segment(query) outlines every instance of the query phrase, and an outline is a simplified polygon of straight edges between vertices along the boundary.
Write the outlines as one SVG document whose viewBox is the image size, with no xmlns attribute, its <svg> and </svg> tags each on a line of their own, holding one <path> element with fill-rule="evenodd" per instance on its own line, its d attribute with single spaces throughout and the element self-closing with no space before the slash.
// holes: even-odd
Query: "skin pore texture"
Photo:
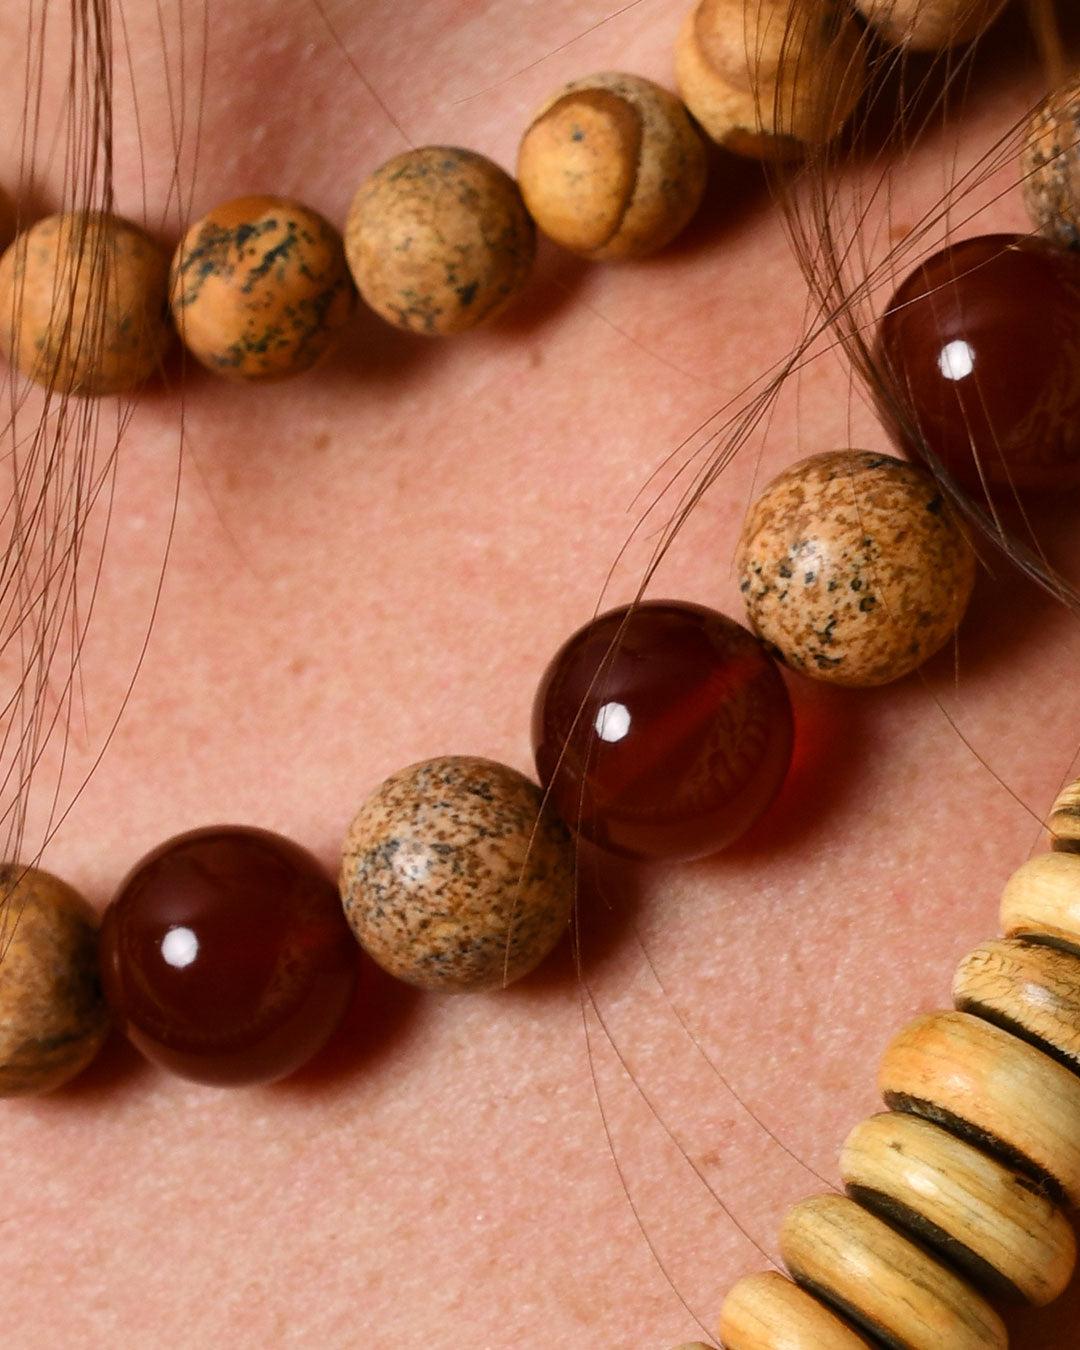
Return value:
<svg viewBox="0 0 1080 1350">
<path fill-rule="evenodd" d="M 667 1347 L 713 1334 L 724 1289 L 776 1257 L 776 1226 L 787 1205 L 836 1182 L 836 1155 L 850 1126 L 879 1107 L 873 1080 L 884 1043 L 913 1014 L 946 1005 L 955 962 L 997 927 L 997 899 L 1007 874 L 1041 845 L 1038 819 L 1076 762 L 1076 621 L 989 551 L 959 641 L 898 686 L 863 692 L 791 682 L 800 732 L 793 774 L 770 816 L 724 856 L 681 867 L 583 869 L 583 982 L 566 950 L 510 992 L 467 997 L 420 996 L 371 971 L 345 1030 L 309 1069 L 279 1086 L 221 1092 L 165 1076 L 116 1042 L 80 1080 L 50 1098 L 5 1104 L 0 1123 L 0 1279 L 5 1346 L 168 1347 Z M 528 711 L 547 658 L 596 608 L 630 600 L 680 491 L 658 496 L 677 465 L 714 453 L 699 428 L 789 351 L 806 325 L 806 288 L 758 168 L 717 157 L 701 220 L 655 261 L 591 267 L 542 244 L 534 282 L 499 324 L 444 345 L 406 337 L 362 316 L 339 354 L 298 382 L 261 388 L 231 386 L 195 369 L 128 402 L 99 404 L 98 463 L 119 443 L 114 477 L 86 529 L 79 607 L 96 597 L 69 709 L 60 670 L 45 689 L 64 725 L 44 752 L 25 836 L 30 854 L 45 834 L 54 785 L 66 811 L 42 859 L 101 909 L 137 858 L 171 834 L 206 823 L 253 823 L 296 838 L 334 870 L 348 819 L 381 778 L 412 761 L 446 753 L 483 754 L 531 771 Z M 280 0 L 213 6 L 208 35 L 202 0 L 129 0 L 115 7 L 116 208 L 170 239 L 214 202 L 256 191 L 296 196 L 340 224 L 359 181 L 410 142 L 468 145 L 510 167 L 530 111 L 564 80 L 622 68 L 672 84 L 670 50 L 684 5 L 648 0 L 615 14 L 592 0 L 322 1 Z M 757 486 L 800 456 L 849 445 L 889 449 L 844 363 L 822 343 L 690 516 L 648 590 L 742 614 L 731 562 L 741 520 Z M 1045 90 L 1019 6 L 984 45 L 963 110 L 913 149 L 865 234 L 879 258 Z M 67 7 L 51 3 L 30 207 L 42 214 L 63 202 Z M 0 51 L 12 76 L 0 91 L 0 182 L 14 191 L 25 173 L 27 35 L 44 7 L 26 0 L 0 9 Z M 949 225 L 959 233 L 1027 228 L 1009 155 L 975 197 L 954 200 Z M 1057 1306 L 1009 1320 L 1018 1350 L 1074 1346 L 1080 1300 L 1076 1284 Z M 1038 539 L 1066 572 L 1071 520 L 1036 508 Z M 36 425 L 41 399 L 12 383 L 22 433 Z M 660 499 L 602 593 L 606 576 L 644 507 Z M 921 256 L 917 244 L 883 291 Z"/>
</svg>

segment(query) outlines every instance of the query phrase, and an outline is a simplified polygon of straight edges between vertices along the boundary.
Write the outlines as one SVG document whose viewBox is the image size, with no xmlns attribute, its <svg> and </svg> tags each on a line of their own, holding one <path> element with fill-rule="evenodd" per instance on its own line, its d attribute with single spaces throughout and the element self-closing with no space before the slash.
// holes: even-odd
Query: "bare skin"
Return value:
<svg viewBox="0 0 1080 1350">
<path fill-rule="evenodd" d="M 166 1077 L 117 1044 L 79 1083 L 49 1099 L 5 1107 L 0 1168 L 5 1344 L 103 1346 L 662 1347 L 712 1335 L 724 1288 L 776 1257 L 775 1228 L 786 1204 L 836 1181 L 836 1153 L 849 1126 L 877 1107 L 873 1077 L 883 1044 L 911 1014 L 945 1004 L 955 961 L 996 926 L 996 899 L 1006 875 L 1040 845 L 1038 819 L 1071 769 L 1077 742 L 1074 621 L 992 560 L 956 647 L 895 688 L 854 693 L 791 682 L 804 733 L 791 779 L 773 814 L 727 855 L 695 865 L 586 878 L 585 983 L 565 953 L 508 994 L 449 998 L 415 995 L 372 973 L 344 1034 L 309 1070 L 281 1086 L 221 1093 Z M 588 616 L 667 454 L 788 350 L 804 325 L 804 287 L 757 171 L 720 162 L 701 223 L 651 263 L 595 270 L 546 248 L 524 302 L 500 325 L 444 346 L 398 336 L 365 317 L 340 355 L 294 385 L 243 389 L 192 374 L 183 391 L 145 394 L 122 441 L 112 523 L 63 778 L 69 792 L 91 768 L 139 658 L 175 496 L 177 524 L 146 656 L 108 751 L 47 848 L 43 862 L 101 906 L 146 849 L 184 828 L 223 820 L 261 824 L 302 841 L 331 867 L 350 814 L 382 776 L 416 759 L 452 752 L 486 754 L 528 770 L 531 692 L 550 653 Z M 356 4 L 326 0 L 337 34 L 413 142 L 467 144 L 512 167 L 517 131 L 547 92 L 576 74 L 622 67 L 671 83 L 669 50 L 682 6 L 654 0 L 605 22 L 603 5 Z M 254 190 L 296 195 L 339 222 L 361 177 L 405 145 L 307 0 L 216 7 L 205 50 L 197 2 L 186 5 L 189 87 L 206 62 L 197 178 L 182 178 L 187 211 Z M 801 455 L 849 444 L 888 448 L 841 363 L 826 355 L 807 368 L 691 517 L 650 588 L 740 614 L 731 553 L 753 485 Z M 140 164 L 125 79 L 118 81 L 117 209 L 178 234 L 157 7 L 134 0 L 125 9 L 142 120 Z M 1039 95 L 1038 70 L 1002 64 L 999 91 L 958 132 L 970 158 Z M 1019 1350 L 1062 1350 L 1074 1343 L 1080 1297 L 1075 1286 L 1058 1307 L 1015 1320 Z M 618 567 L 603 604 L 633 596 L 653 543 L 647 530 Z M 970 229 L 1026 227 L 1006 165 L 1000 198 Z M 912 162 L 909 201 L 933 201 L 942 179 L 936 154 Z M 0 52 L 24 69 L 26 13 L 0 13 Z M 59 203 L 63 164 L 41 158 L 38 208 Z M 0 126 L 19 125 L 24 93 L 17 80 L 0 92 Z M 0 135 L 0 183 L 18 181 L 21 148 Z M 60 78 L 45 85 L 46 120 L 56 112 Z M 724 1079 L 772 1133 L 735 1104 Z"/>
</svg>

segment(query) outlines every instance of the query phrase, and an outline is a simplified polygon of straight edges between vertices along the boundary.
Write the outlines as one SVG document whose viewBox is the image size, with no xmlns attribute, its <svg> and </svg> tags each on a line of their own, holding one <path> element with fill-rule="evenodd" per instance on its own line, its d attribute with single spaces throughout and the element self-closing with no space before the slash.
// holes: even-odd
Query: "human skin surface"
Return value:
<svg viewBox="0 0 1080 1350">
<path fill-rule="evenodd" d="M 419 995 L 370 970 L 343 1032 L 309 1069 L 280 1085 L 226 1092 L 168 1078 L 116 1041 L 78 1082 L 46 1099 L 6 1103 L 0 1116 L 0 1275 L 5 1346 L 166 1347 L 579 1347 L 655 1350 L 713 1336 L 724 1289 L 777 1258 L 775 1228 L 789 1203 L 835 1183 L 838 1149 L 850 1125 L 879 1107 L 873 1081 L 883 1045 L 911 1015 L 945 1005 L 955 962 L 996 927 L 997 896 L 1008 873 L 1041 845 L 1039 819 L 1076 763 L 1075 621 L 987 551 L 958 642 L 899 685 L 861 692 L 790 680 L 800 732 L 793 773 L 774 809 L 744 840 L 716 859 L 672 868 L 582 865 L 581 975 L 567 949 L 511 991 L 473 996 Z M 806 327 L 806 288 L 758 169 L 717 157 L 701 219 L 656 260 L 602 269 L 542 247 L 534 282 L 502 322 L 446 344 L 398 334 L 365 315 L 331 360 L 293 384 L 239 387 L 195 369 L 126 403 L 107 543 L 95 578 L 100 514 L 88 528 L 88 577 L 97 591 L 63 763 L 59 735 L 43 755 L 25 838 L 30 852 L 44 837 L 53 785 L 67 810 L 41 859 L 101 910 L 136 859 L 170 835 L 211 822 L 251 823 L 295 837 L 333 869 L 350 815 L 384 776 L 415 760 L 448 753 L 484 754 L 528 771 L 531 694 L 551 652 L 596 609 L 631 599 L 683 484 L 661 494 L 677 465 L 713 454 L 699 428 L 786 354 Z M 671 86 L 671 46 L 683 6 L 654 0 L 615 13 L 590 0 L 517 3 L 270 0 L 215 7 L 207 36 L 201 0 L 128 0 L 116 30 L 116 208 L 170 239 L 213 202 L 255 191 L 296 196 L 339 223 L 361 178 L 410 143 L 465 144 L 512 168 L 519 127 L 558 84 L 591 71 L 626 68 Z M 741 615 L 731 558 L 755 486 L 800 456 L 845 446 L 890 448 L 845 364 L 823 343 L 692 512 L 648 588 Z M 1013 13 L 987 43 L 968 108 L 899 167 L 887 227 L 901 243 L 918 212 L 1038 98 L 1044 80 Z M 64 92 L 66 41 L 58 27 L 44 78 L 32 210 L 61 203 L 64 155 L 49 151 Z M 1075 1342 L 1080 1296 L 1076 1283 L 1055 1308 L 1014 1318 L 1018 1350 L 1063 1350 Z M 981 190 L 973 222 L 958 202 L 952 220 L 965 231 L 1026 228 L 1011 162 Z M 17 77 L 0 88 L 0 181 L 15 190 L 25 166 L 26 91 Z M 29 2 L 0 8 L 0 51 L 13 72 L 26 70 Z M 1066 512 L 1036 511 L 1040 541 L 1065 568 Z M 169 109 L 186 113 L 177 202 Z M 117 408 L 102 404 L 99 455 L 117 443 Z M 30 393 L 18 416 L 28 426 L 41 402 Z M 620 556 L 645 507 L 655 509 Z"/>
</svg>

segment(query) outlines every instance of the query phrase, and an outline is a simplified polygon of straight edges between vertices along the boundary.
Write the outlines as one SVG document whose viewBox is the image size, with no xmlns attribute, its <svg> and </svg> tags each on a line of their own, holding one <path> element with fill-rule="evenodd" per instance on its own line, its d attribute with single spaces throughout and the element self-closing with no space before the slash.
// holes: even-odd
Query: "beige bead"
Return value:
<svg viewBox="0 0 1080 1350">
<path fill-rule="evenodd" d="M 0 868 L 0 885 L 5 897 L 0 908 L 0 1097 L 45 1093 L 59 1087 L 83 1069 L 92 1060 L 106 1037 L 110 1017 L 98 982 L 97 921 L 92 908 L 71 888 L 45 871 L 7 866 Z"/>
<path fill-rule="evenodd" d="M 1000 919 L 1003 931 L 1009 937 L 1031 937 L 1080 951 L 1080 855 L 1067 852 L 1041 854 L 1022 864 L 1010 877 L 1003 891 L 1000 909 Z"/>
<path fill-rule="evenodd" d="M 1074 781 L 1064 788 L 1055 800 L 1047 825 L 1050 836 L 1050 848 L 1056 851 L 1069 852 L 1080 852 L 1080 779 Z"/>
<path fill-rule="evenodd" d="M 821 1195 L 799 1203 L 787 1213 L 780 1228 L 781 1255 L 793 1277 L 836 1305 L 870 1332 L 877 1332 L 889 1343 L 916 1350 L 1007 1350 L 1007 1330 L 989 1305 L 953 1273 L 937 1263 L 921 1249 L 844 1195 Z"/>
<path fill-rule="evenodd" d="M 1068 1285 L 1075 1262 L 1076 1246 L 1073 1232 L 1062 1212 L 1029 1181 L 982 1151 L 928 1121 L 909 1114 L 888 1113 L 863 1121 L 850 1132 L 841 1156 L 841 1175 L 852 1198 L 939 1253 L 991 1296 L 1019 1297 L 1039 1307 L 1055 1300 Z"/>
<path fill-rule="evenodd" d="M 430 336 L 457 334 L 497 317 L 529 279 L 535 251 L 535 230 L 514 180 L 489 159 L 470 151 L 444 147 L 425 147 L 407 152 L 383 165 L 361 186 L 350 207 L 345 234 L 346 255 L 354 278 L 366 302 L 387 321 L 403 329 Z"/>
<path fill-rule="evenodd" d="M 349 828 L 344 845 L 340 887 L 345 914 L 360 944 L 389 973 L 416 986 L 449 992 L 503 987 L 533 969 L 566 931 L 574 893 L 574 851 L 568 832 L 551 810 L 542 810 L 543 792 L 517 771 L 489 760 L 462 756 L 428 760 L 391 775 L 364 804 Z"/>
<path fill-rule="evenodd" d="M 722 1307 L 719 1329 L 720 1340 L 727 1350 L 870 1350 L 870 1343 L 857 1334 L 815 1298 L 777 1272 L 764 1272 L 741 1279 L 729 1292 Z"/>
<path fill-rule="evenodd" d="M 878 685 L 907 674 L 947 642 L 963 615 L 974 580 L 974 553 L 932 478 L 922 469 L 891 457 L 859 451 L 839 451 L 806 458 L 775 478 L 749 511 L 737 552 L 736 565 L 750 623 L 787 665 L 812 677 L 843 685 Z"/>
<path fill-rule="evenodd" d="M 175 253 L 169 278 L 172 314 L 185 345 L 204 366 L 231 379 L 250 381 L 277 380 L 307 371 L 331 348 L 353 312 L 356 296 L 339 234 L 320 215 L 300 203 L 272 196 L 249 196 L 220 204 L 190 228 Z"/>
<path fill-rule="evenodd" d="M 1004 8 L 1008 0 L 855 0 L 856 6 L 883 41 L 913 50 L 929 51 L 942 50 L 973 40 L 986 30 Z"/>
<path fill-rule="evenodd" d="M 1053 1181 L 1075 1204 L 1080 1202 L 1080 1079 L 1048 1056 L 980 1018 L 961 1012 L 939 1012 L 914 1018 L 889 1044 L 879 1070 L 879 1087 L 889 1108 L 926 1117 L 995 1151 L 1011 1165 L 1039 1180 Z"/>
<path fill-rule="evenodd" d="M 48 217 L 19 236 L 0 259 L 0 347 L 24 375 L 62 394 L 105 395 L 133 391 L 159 368 L 173 336 L 167 317 L 168 259 L 149 235 L 132 223 L 104 214 L 74 214 Z"/>
<path fill-rule="evenodd" d="M 864 41 L 858 27 L 839 0 L 699 0 L 682 23 L 675 47 L 675 70 L 679 90 L 690 111 L 713 140 L 738 154 L 765 159 L 785 158 L 828 142 L 846 122 L 861 94 L 867 79 Z"/>
<path fill-rule="evenodd" d="M 646 79 L 626 74 L 600 74 L 568 83 L 536 111 L 519 148 L 517 178 L 527 208 L 540 230 L 564 248 L 590 258 L 608 260 L 638 258 L 662 248 L 684 228 L 698 207 L 706 183 L 706 150 L 683 105 L 670 93 Z"/>
<path fill-rule="evenodd" d="M 1038 1045 L 1080 1073 L 1080 956 L 1017 938 L 987 941 L 972 951 L 960 964 L 953 982 L 953 996 L 956 1007 L 991 1021 Z"/>
<path fill-rule="evenodd" d="M 1064 246 L 1080 247 L 1080 77 L 1076 77 L 1051 93 L 1032 116 L 1027 126 L 1021 158 L 1021 181 L 1025 203 L 1035 228 Z"/>
</svg>

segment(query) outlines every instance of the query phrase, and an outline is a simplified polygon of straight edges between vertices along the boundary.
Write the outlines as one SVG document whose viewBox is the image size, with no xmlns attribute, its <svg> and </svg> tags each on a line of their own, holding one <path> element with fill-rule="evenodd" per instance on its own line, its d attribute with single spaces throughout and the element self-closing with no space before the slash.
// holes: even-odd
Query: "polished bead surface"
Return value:
<svg viewBox="0 0 1080 1350">
<path fill-rule="evenodd" d="M 641 859 L 683 859 L 705 856 L 733 842 L 761 816 L 779 790 L 790 762 L 793 726 L 789 696 L 776 666 L 752 634 L 725 616 L 694 604 L 652 600 L 606 613 L 571 637 L 551 662 L 538 689 L 533 712 L 533 743 L 541 782 L 550 787 L 554 804 L 571 827 L 606 850 Z"/>
<path fill-rule="evenodd" d="M 295 1071 L 324 1044 L 344 1014 L 354 988 L 357 954 L 333 885 L 314 859 L 295 844 L 269 832 L 245 827 L 211 827 L 176 837 L 147 856 L 128 877 L 105 913 L 101 936 L 101 982 L 120 1028 L 146 1056 L 185 1078 L 221 1085 L 273 1081 Z"/>
<path fill-rule="evenodd" d="M 881 322 L 876 357 L 891 389 L 880 397 L 882 412 L 901 444 L 915 455 L 938 460 L 961 485 L 977 492 L 983 483 L 992 488 L 1058 488 L 1080 482 L 1080 257 L 1038 237 L 991 235 L 966 240 L 942 250 L 911 274 L 896 291 Z"/>
</svg>

